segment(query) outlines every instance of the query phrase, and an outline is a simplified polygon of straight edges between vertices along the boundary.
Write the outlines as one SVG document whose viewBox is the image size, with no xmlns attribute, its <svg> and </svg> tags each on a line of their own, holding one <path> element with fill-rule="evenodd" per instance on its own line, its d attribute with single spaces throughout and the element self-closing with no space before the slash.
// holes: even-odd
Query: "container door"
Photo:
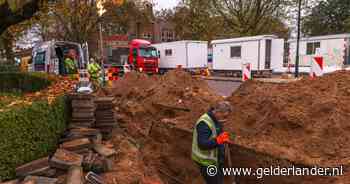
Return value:
<svg viewBox="0 0 350 184">
<path fill-rule="evenodd" d="M 190 68 L 206 68 L 208 63 L 208 49 L 207 44 L 197 43 L 189 43 L 187 48 L 188 60 L 187 67 Z"/>
<path fill-rule="evenodd" d="M 271 61 L 272 45 L 272 40 L 268 39 L 266 40 L 265 49 L 265 69 L 269 70 L 270 68 L 271 70 Z"/>
<path fill-rule="evenodd" d="M 285 45 L 284 40 L 285 39 L 274 39 L 272 40 L 271 59 L 271 69 L 275 72 L 283 72 L 284 58 L 285 56 L 286 58 L 286 67 L 288 64 L 288 51 L 289 45 Z"/>
<path fill-rule="evenodd" d="M 350 39 L 348 38 L 346 38 L 345 41 L 346 45 L 345 43 L 345 52 L 344 61 L 344 65 L 350 65 Z"/>
</svg>

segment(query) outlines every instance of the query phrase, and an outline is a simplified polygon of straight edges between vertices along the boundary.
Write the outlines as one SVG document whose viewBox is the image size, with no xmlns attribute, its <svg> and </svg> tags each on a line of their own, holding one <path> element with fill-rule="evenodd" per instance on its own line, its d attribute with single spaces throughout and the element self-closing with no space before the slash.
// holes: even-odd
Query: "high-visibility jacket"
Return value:
<svg viewBox="0 0 350 184">
<path fill-rule="evenodd" d="M 217 133 L 215 123 L 210 117 L 207 113 L 203 115 L 202 115 L 196 123 L 196 125 L 193 132 L 192 151 L 192 159 L 199 164 L 205 166 L 214 165 L 218 166 L 218 148 L 213 149 L 209 150 L 203 150 L 199 148 L 198 141 L 197 125 L 201 122 L 205 122 L 210 129 L 212 133 L 210 139 L 214 139 L 217 137 Z"/>
<path fill-rule="evenodd" d="M 76 74 L 77 72 L 76 64 L 75 64 L 74 60 L 70 59 L 71 58 L 66 58 L 64 61 L 65 71 L 66 69 L 66 74 Z"/>
<path fill-rule="evenodd" d="M 90 75 L 91 79 L 96 80 L 99 78 L 99 73 L 101 69 L 102 68 L 98 65 L 100 64 L 94 63 L 90 63 L 88 66 L 88 71 Z"/>
</svg>

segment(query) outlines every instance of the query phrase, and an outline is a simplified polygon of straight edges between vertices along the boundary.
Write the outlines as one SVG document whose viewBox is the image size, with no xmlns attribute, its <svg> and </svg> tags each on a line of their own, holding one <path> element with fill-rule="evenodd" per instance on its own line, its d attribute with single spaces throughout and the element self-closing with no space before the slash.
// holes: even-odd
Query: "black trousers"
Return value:
<svg viewBox="0 0 350 184">
<path fill-rule="evenodd" d="M 224 179 L 222 171 L 222 167 L 217 167 L 217 174 L 213 176 L 210 176 L 208 173 L 208 168 L 209 167 L 205 166 L 198 165 L 200 169 L 200 172 L 204 179 L 206 183 L 207 184 L 223 184 L 223 179 Z"/>
</svg>

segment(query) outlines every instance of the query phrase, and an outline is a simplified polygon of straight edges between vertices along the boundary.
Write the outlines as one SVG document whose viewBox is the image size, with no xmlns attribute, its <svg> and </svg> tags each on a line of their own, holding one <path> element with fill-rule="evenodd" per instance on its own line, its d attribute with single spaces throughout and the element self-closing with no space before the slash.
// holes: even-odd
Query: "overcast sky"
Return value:
<svg viewBox="0 0 350 184">
<path fill-rule="evenodd" d="M 172 8 L 176 6 L 178 4 L 179 0 L 154 0 L 154 1 L 156 4 L 156 9 L 159 10 L 163 8 Z"/>
</svg>

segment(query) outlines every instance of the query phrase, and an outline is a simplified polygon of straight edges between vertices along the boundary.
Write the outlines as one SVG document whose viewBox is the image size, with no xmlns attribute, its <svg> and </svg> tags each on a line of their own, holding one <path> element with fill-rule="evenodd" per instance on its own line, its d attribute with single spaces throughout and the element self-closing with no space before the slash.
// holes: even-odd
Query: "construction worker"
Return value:
<svg viewBox="0 0 350 184">
<path fill-rule="evenodd" d="M 223 131 L 222 123 L 226 121 L 231 111 L 231 107 L 230 103 L 226 101 L 222 101 L 217 104 L 213 107 L 206 113 L 202 115 L 196 123 L 193 133 L 192 152 L 192 158 L 199 167 L 201 174 L 206 182 L 206 184 L 223 184 L 223 176 L 222 169 L 224 164 L 225 156 L 225 149 L 224 144 L 228 143 L 232 143 L 230 137 L 228 133 Z"/>
<path fill-rule="evenodd" d="M 72 74 L 76 74 L 77 72 L 77 63 L 76 54 L 74 49 L 70 49 L 64 61 L 65 74 L 68 75 Z"/>
<path fill-rule="evenodd" d="M 90 80 L 92 81 L 96 88 L 98 84 L 99 83 L 101 68 L 99 64 L 98 64 L 92 57 L 88 66 L 88 72 L 90 76 Z"/>
</svg>

